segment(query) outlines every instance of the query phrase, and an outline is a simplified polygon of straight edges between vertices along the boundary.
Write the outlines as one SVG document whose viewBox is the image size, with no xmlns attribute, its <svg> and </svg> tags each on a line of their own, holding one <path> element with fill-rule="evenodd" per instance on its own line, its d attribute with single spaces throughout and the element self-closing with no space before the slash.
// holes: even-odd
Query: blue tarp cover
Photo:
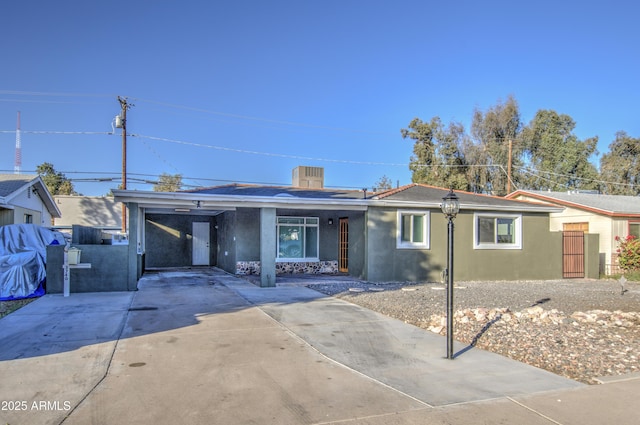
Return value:
<svg viewBox="0 0 640 425">
<path fill-rule="evenodd" d="M 40 296 L 44 294 L 43 284 L 46 277 L 46 249 L 47 245 L 64 244 L 64 237 L 59 232 L 55 232 L 37 225 L 29 224 L 10 225 L 0 226 L 0 300 L 12 300 Z"/>
</svg>

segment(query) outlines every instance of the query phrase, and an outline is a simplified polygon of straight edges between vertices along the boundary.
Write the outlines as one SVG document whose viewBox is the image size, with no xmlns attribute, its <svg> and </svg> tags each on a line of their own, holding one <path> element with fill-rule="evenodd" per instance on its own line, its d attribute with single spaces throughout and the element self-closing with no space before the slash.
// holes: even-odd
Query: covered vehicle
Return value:
<svg viewBox="0 0 640 425">
<path fill-rule="evenodd" d="M 45 294 L 44 285 L 46 277 L 46 246 L 51 245 L 65 244 L 65 240 L 62 234 L 34 224 L 20 224 L 0 226 L 0 300 L 9 300 L 36 297 Z"/>
</svg>

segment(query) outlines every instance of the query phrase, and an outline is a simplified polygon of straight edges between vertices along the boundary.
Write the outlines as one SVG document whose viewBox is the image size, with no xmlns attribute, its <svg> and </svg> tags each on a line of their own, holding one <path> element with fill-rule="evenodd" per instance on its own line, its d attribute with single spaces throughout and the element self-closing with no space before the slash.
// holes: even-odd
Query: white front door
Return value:
<svg viewBox="0 0 640 425">
<path fill-rule="evenodd" d="M 210 266 L 210 226 L 209 222 L 192 222 L 192 230 L 193 238 L 192 249 L 192 265 L 201 265 Z"/>
</svg>

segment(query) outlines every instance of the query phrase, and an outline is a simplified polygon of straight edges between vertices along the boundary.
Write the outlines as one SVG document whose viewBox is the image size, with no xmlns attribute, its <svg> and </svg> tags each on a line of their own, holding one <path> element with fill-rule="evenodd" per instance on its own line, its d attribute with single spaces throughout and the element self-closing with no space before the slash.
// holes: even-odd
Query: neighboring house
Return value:
<svg viewBox="0 0 640 425">
<path fill-rule="evenodd" d="M 233 184 L 189 191 L 169 193 L 142 191 L 114 190 L 115 201 L 127 203 L 129 211 L 130 267 L 143 264 L 150 268 L 180 266 L 216 266 L 234 274 L 260 273 L 262 286 L 274 286 L 276 274 L 294 272 L 319 273 L 340 272 L 371 281 L 439 281 L 446 265 L 447 249 L 447 222 L 439 207 L 448 190 L 419 184 L 413 184 L 381 193 L 347 190 L 265 186 Z M 549 214 L 562 212 L 560 207 L 456 191 L 460 199 L 461 210 L 455 221 L 455 258 L 454 279 L 459 280 L 485 279 L 502 280 L 527 279 L 553 279 L 562 277 L 562 233 L 549 231 Z M 587 277 L 593 277 L 592 269 L 587 268 Z M 315 188 L 324 185 L 312 182 Z"/>
<path fill-rule="evenodd" d="M 122 208 L 121 203 L 116 203 L 113 197 L 98 197 L 63 195 L 55 195 L 54 199 L 63 216 L 54 219 L 54 226 L 57 230 L 66 231 L 70 231 L 73 225 L 78 225 L 96 228 L 108 233 L 116 233 L 122 230 Z"/>
<path fill-rule="evenodd" d="M 614 274 L 619 272 L 616 252 L 618 245 L 615 238 L 630 235 L 640 237 L 640 197 L 634 196 L 606 195 L 575 191 L 563 192 L 533 191 L 519 190 L 508 195 L 507 199 L 515 199 L 552 204 L 563 207 L 562 211 L 550 213 L 550 231 L 580 231 L 599 234 L 599 264 L 600 272 L 604 274 Z"/>
<path fill-rule="evenodd" d="M 0 174 L 0 225 L 5 225 L 31 223 L 47 227 L 52 226 L 52 219 L 62 216 L 46 186 L 39 175 L 15 174 Z"/>
</svg>

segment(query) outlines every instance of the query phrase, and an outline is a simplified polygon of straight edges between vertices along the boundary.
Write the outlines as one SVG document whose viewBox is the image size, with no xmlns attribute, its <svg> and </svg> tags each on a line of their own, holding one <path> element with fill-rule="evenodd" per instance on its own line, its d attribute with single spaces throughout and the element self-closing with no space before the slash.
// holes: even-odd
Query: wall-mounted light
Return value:
<svg viewBox="0 0 640 425">
<path fill-rule="evenodd" d="M 201 207 L 201 201 L 199 200 L 197 201 L 193 201 L 193 202 L 196 206 L 197 209 L 200 209 Z"/>
<path fill-rule="evenodd" d="M 333 220 L 334 219 L 330 218 L 328 220 L 328 225 L 333 225 Z"/>
</svg>

